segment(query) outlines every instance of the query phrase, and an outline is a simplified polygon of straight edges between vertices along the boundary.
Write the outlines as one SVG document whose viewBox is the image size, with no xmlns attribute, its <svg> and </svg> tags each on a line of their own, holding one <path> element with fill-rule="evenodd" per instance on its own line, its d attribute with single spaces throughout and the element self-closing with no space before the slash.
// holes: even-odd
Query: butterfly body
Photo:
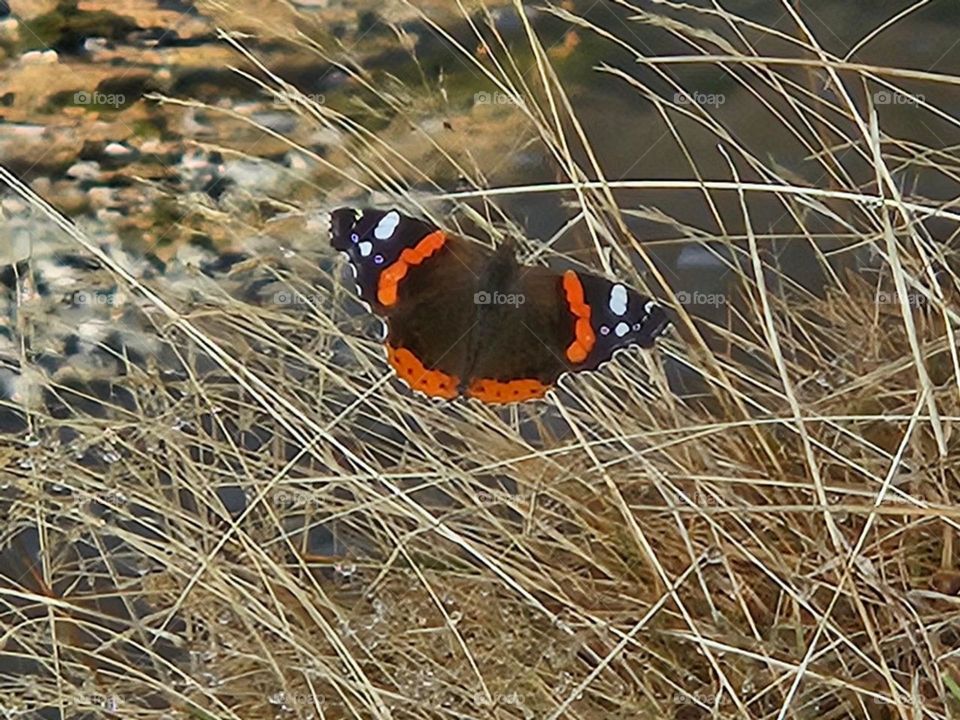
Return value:
<svg viewBox="0 0 960 720">
<path fill-rule="evenodd" d="M 491 403 L 517 402 L 542 396 L 564 373 L 595 369 L 623 346 L 650 347 L 669 324 L 663 309 L 627 286 L 585 273 L 524 266 L 517 262 L 513 246 L 507 243 L 494 251 L 445 232 L 431 224 L 390 211 L 341 209 L 331 214 L 331 244 L 347 254 L 355 275 L 358 294 L 387 325 L 387 357 L 398 376 L 414 389 L 439 398 L 472 397 Z"/>
</svg>

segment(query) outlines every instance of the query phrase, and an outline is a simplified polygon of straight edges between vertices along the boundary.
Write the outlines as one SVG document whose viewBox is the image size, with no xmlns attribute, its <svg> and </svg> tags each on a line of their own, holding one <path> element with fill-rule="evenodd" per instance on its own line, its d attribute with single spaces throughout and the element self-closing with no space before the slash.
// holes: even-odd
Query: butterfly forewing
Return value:
<svg viewBox="0 0 960 720">
<path fill-rule="evenodd" d="M 467 371 L 469 335 L 476 322 L 474 299 L 478 269 L 483 267 L 490 253 L 480 246 L 457 237 L 447 235 L 433 225 L 397 214 L 369 210 L 357 215 L 352 209 L 334 210 L 331 220 L 334 247 L 347 253 L 355 272 L 359 293 L 385 321 L 388 327 L 387 344 L 388 360 L 402 380 L 412 388 L 433 396 L 451 398 L 457 395 Z"/>
<path fill-rule="evenodd" d="M 385 272 L 399 261 L 404 251 L 415 248 L 420 241 L 436 230 L 435 226 L 423 221 L 404 216 L 393 210 L 387 212 L 375 210 L 356 211 L 351 208 L 342 208 L 331 213 L 331 243 L 333 247 L 346 253 L 355 274 L 355 279 L 360 297 L 378 312 L 385 307 L 381 301 L 381 280 Z"/>
<path fill-rule="evenodd" d="M 629 346 L 652 347 L 655 341 L 666 329 L 669 324 L 665 311 L 656 302 L 621 283 L 611 281 L 604 278 L 586 273 L 576 273 L 583 290 L 584 303 L 590 307 L 590 324 L 595 340 L 587 356 L 577 369 L 594 369 L 610 359 L 616 350 Z"/>
</svg>

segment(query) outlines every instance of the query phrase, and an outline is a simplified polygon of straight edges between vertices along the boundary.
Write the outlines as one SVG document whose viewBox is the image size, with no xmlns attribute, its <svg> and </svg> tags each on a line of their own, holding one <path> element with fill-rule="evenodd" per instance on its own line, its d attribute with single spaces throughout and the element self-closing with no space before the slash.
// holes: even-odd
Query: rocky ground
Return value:
<svg viewBox="0 0 960 720">
<path fill-rule="evenodd" d="M 270 3 L 270 13 L 259 13 L 257 3 L 230 3 L 228 13 L 221 5 L 164 0 L 128 0 L 122 3 L 62 0 L 58 2 L 14 2 L 0 25 L 0 156 L 7 166 L 71 217 L 95 220 L 101 233 L 116 237 L 128 250 L 153 253 L 165 260 L 180 240 L 198 231 L 210 235 L 213 243 L 228 243 L 222 219 L 205 225 L 185 206 L 236 209 L 227 200 L 263 195 L 295 200 L 351 191 L 337 174 L 358 163 L 343 149 L 343 134 L 330 124 L 292 111 L 297 90 L 318 108 L 355 115 L 376 116 L 389 141 L 413 143 L 406 156 L 416 163 L 428 163 L 435 143 L 462 156 L 465 137 L 471 132 L 472 89 L 458 87 L 444 113 L 426 101 L 414 101 L 413 112 L 435 115 L 434 136 L 418 152 L 407 128 L 391 128 L 395 112 L 336 67 L 335 63 L 361 61 L 402 76 L 416 72 L 410 54 L 399 67 L 396 58 L 421 44 L 422 26 L 404 4 L 351 3 L 348 11 L 339 3 Z M 251 55 L 247 59 L 218 33 L 229 30 Z M 258 84 L 269 78 L 265 68 L 291 85 L 286 88 Z M 17 242 L 0 262 L 24 257 L 24 246 Z"/>
<path fill-rule="evenodd" d="M 458 186 L 448 158 L 494 173 L 523 135 L 515 115 L 494 103 L 476 102 L 473 85 L 461 79 L 443 88 L 447 105 L 409 96 L 401 81 L 416 71 L 412 53 L 432 48 L 414 10 L 403 3 L 274 2 L 266 14 L 259 2 L 209 3 L 174 0 L 74 1 L 16 0 L 0 8 L 0 153 L 4 166 L 69 218 L 105 253 L 142 280 L 162 284 L 163 295 L 187 297 L 197 277 L 222 276 L 236 263 L 262 251 L 272 257 L 296 250 L 317 250 L 327 230 L 317 210 L 358 192 L 354 182 L 380 173 L 373 160 L 380 150 L 358 143 L 342 130 L 345 117 L 379 130 L 383 139 L 411 162 L 402 167 L 406 184 Z M 7 399 L 34 405 L 41 395 L 27 389 L 37 358 L 45 358 L 44 374 L 79 370 L 83 353 L 112 336 L 118 348 L 133 343 L 142 321 L 123 308 L 132 296 L 119 290 L 112 274 L 17 194 L 8 189 L 0 194 L 2 212 L 0 346 L 4 359 L 2 395 Z M 366 62 L 383 91 L 369 92 L 336 65 L 343 62 Z M 441 2 L 418 5 L 442 23 L 456 7 Z M 489 143 L 481 154 L 470 150 L 482 125 Z M 400 104 L 421 123 L 416 131 L 391 103 Z M 20 427 L 19 411 L 6 407 L 11 427 Z"/>
</svg>

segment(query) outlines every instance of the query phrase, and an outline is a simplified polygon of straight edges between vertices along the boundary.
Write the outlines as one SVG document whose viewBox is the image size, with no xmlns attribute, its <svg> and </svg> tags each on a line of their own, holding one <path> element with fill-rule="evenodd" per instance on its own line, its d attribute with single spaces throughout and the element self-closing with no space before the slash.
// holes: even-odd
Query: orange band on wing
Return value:
<svg viewBox="0 0 960 720">
<path fill-rule="evenodd" d="M 423 237 L 414 247 L 404 249 L 397 260 L 388 267 L 381 273 L 378 284 L 377 298 L 381 305 L 389 307 L 395 304 L 397 300 L 399 283 L 406 275 L 410 267 L 418 265 L 441 249 L 446 241 L 446 234 L 441 230 L 437 230 Z"/>
<path fill-rule="evenodd" d="M 467 390 L 467 395 L 488 403 L 506 403 L 515 402 L 542 397 L 550 387 L 535 379 L 522 379 L 504 382 L 493 380 L 481 379 L 473 382 Z"/>
<path fill-rule="evenodd" d="M 573 341 L 566 350 L 566 356 L 572 363 L 581 363 L 588 357 L 596 342 L 596 337 L 590 323 L 591 309 L 585 300 L 583 286 L 577 274 L 571 270 L 566 270 L 563 275 L 563 286 L 570 311 L 575 317 L 575 336 Z"/>
<path fill-rule="evenodd" d="M 404 348 L 396 348 L 387 344 L 388 362 L 396 371 L 399 377 L 405 381 L 410 387 L 431 396 L 452 399 L 458 394 L 459 378 L 435 370 L 431 370 L 425 367 L 419 359 L 410 351 Z"/>
</svg>

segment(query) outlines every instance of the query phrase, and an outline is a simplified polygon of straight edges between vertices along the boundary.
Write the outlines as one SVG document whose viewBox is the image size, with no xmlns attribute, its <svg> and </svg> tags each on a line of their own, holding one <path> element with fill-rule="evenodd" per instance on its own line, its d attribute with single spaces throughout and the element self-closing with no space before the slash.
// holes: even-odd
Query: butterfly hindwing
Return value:
<svg viewBox="0 0 960 720">
<path fill-rule="evenodd" d="M 545 268 L 517 266 L 517 276 L 503 284 L 491 298 L 494 305 L 478 323 L 475 333 L 479 350 L 471 367 L 470 395 L 488 402 L 511 402 L 540 396 L 565 373 L 592 370 L 609 360 L 618 349 L 633 346 L 650 347 L 668 324 L 666 312 L 649 298 L 625 286 L 594 275 L 570 270 L 560 273 Z"/>
<path fill-rule="evenodd" d="M 511 255 L 500 262 L 508 268 L 493 286 L 488 285 L 481 290 L 485 304 L 481 305 L 480 318 L 473 339 L 475 349 L 467 395 L 492 403 L 514 402 L 542 396 L 568 368 L 561 349 L 571 342 L 573 335 L 573 322 L 564 304 L 560 301 L 561 283 L 559 274 L 540 267 L 526 267 L 518 265 Z"/>
<path fill-rule="evenodd" d="M 388 354 L 398 375 L 413 388 L 434 396 L 452 398 L 462 390 L 469 371 L 471 338 L 478 323 L 476 298 L 479 269 L 486 263 L 489 252 L 475 244 L 454 236 L 448 236 L 443 249 L 427 261 L 409 270 L 399 289 L 400 302 L 388 314 Z"/>
</svg>

